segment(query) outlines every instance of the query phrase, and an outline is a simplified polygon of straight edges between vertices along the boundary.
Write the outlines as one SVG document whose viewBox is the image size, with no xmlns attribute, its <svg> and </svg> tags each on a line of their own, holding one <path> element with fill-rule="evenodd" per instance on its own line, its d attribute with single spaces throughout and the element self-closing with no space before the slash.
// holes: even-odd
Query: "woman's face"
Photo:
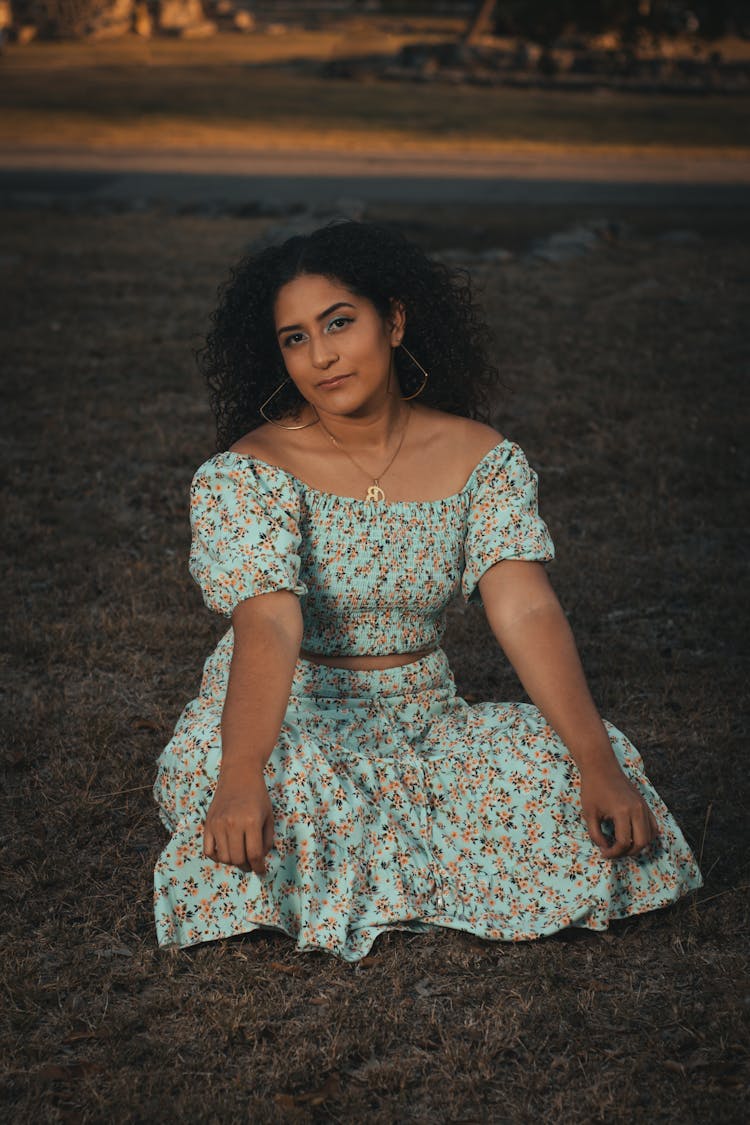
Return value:
<svg viewBox="0 0 750 1125">
<path fill-rule="evenodd" d="M 302 395 L 318 409 L 336 414 L 356 413 L 383 400 L 393 360 L 393 349 L 401 340 L 404 330 L 404 311 L 394 304 L 392 317 L 385 322 L 370 300 L 352 293 L 339 282 L 319 275 L 302 275 L 285 284 L 278 292 L 274 307 L 274 316 L 278 342 L 287 371 Z M 400 393 L 395 372 L 391 372 L 390 391 Z M 337 383 L 325 387 L 324 382 L 339 376 L 347 376 Z"/>
</svg>

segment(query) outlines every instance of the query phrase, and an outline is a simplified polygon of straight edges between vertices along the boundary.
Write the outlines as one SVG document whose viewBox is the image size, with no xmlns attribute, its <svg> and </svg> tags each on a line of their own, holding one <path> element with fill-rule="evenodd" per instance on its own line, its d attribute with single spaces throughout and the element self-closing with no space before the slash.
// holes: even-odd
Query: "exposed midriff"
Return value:
<svg viewBox="0 0 750 1125">
<path fill-rule="evenodd" d="M 439 646 L 435 644 L 409 653 L 374 655 L 326 655 L 314 653 L 301 648 L 299 654 L 301 658 L 316 663 L 334 667 L 339 667 L 360 670 L 370 670 L 402 666 L 415 661 L 435 650 Z"/>
</svg>

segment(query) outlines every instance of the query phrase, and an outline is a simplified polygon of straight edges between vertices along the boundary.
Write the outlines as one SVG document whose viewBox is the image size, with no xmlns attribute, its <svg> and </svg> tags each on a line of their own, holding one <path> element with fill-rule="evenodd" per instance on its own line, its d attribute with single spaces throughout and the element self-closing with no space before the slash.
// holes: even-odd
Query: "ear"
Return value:
<svg viewBox="0 0 750 1125">
<path fill-rule="evenodd" d="M 391 298 L 391 312 L 387 319 L 387 325 L 389 332 L 392 347 L 398 346 L 403 338 L 405 332 L 406 320 L 405 310 L 403 302 L 396 298 Z"/>
</svg>

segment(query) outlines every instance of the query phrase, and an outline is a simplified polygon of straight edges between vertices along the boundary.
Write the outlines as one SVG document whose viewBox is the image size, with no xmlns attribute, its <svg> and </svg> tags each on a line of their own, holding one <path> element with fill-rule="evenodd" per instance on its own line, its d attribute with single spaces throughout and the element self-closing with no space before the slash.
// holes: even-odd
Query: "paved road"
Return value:
<svg viewBox="0 0 750 1125">
<path fill-rule="evenodd" d="M 61 196 L 120 201 L 151 200 L 191 203 L 220 200 L 229 203 L 328 204 L 344 197 L 371 202 L 513 204 L 601 204 L 665 206 L 734 206 L 750 204 L 750 159 L 708 157 L 534 153 L 491 155 L 461 154 L 437 155 L 406 151 L 380 152 L 220 150 L 158 151 L 127 149 L 105 152 L 66 148 L 18 148 L 0 153 L 0 194 L 34 203 Z"/>
</svg>

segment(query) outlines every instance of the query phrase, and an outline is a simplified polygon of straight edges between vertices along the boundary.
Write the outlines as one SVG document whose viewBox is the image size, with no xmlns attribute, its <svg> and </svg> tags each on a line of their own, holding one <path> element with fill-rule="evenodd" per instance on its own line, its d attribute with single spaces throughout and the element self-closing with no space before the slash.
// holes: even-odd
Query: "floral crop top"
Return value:
<svg viewBox="0 0 750 1125">
<path fill-rule="evenodd" d="M 286 588 L 300 596 L 304 625 L 303 648 L 322 655 L 373 655 L 411 652 L 440 642 L 446 629 L 445 607 L 460 592 L 466 602 L 482 602 L 477 584 L 484 572 L 501 559 L 548 560 L 555 556 L 550 535 L 537 510 L 537 478 L 520 447 L 505 438 L 483 457 L 460 492 L 439 500 L 380 503 L 318 491 L 284 470 L 249 455 L 228 451 L 215 454 L 195 471 L 190 496 L 192 539 L 189 568 L 209 608 L 228 617 L 240 602 L 255 595 Z"/>
</svg>

